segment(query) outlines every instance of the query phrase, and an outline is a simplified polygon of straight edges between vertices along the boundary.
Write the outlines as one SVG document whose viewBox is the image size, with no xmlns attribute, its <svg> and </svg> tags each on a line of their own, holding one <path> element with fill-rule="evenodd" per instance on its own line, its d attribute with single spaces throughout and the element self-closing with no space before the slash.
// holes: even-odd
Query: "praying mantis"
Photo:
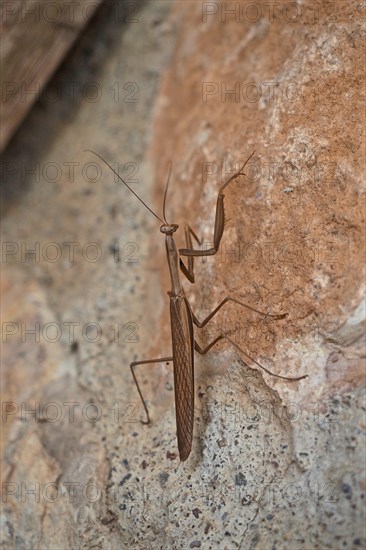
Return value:
<svg viewBox="0 0 366 550">
<path fill-rule="evenodd" d="M 270 315 L 256 309 L 230 296 L 226 296 L 220 303 L 204 320 L 200 321 L 193 312 L 188 300 L 185 295 L 180 278 L 181 272 L 191 283 L 195 283 L 194 268 L 194 258 L 215 255 L 219 249 L 226 221 L 224 206 L 224 196 L 223 192 L 228 185 L 240 176 L 245 176 L 244 169 L 255 152 L 251 154 L 244 164 L 220 187 L 217 198 L 214 230 L 213 247 L 206 250 L 194 249 L 192 237 L 200 247 L 201 242 L 189 224 L 185 228 L 186 248 L 177 248 L 173 235 L 179 228 L 178 224 L 168 223 L 166 216 L 166 202 L 171 172 L 171 166 L 165 189 L 163 204 L 163 219 L 158 216 L 131 188 L 112 167 L 109 163 L 102 158 L 98 153 L 88 150 L 102 160 L 137 198 L 161 223 L 160 231 L 165 237 L 166 252 L 171 282 L 171 288 L 169 292 L 172 348 L 172 355 L 153 359 L 134 361 L 129 366 L 146 414 L 146 420 L 141 422 L 145 424 L 150 424 L 150 416 L 135 373 L 135 367 L 139 365 L 167 362 L 173 362 L 177 436 L 179 455 L 181 462 L 186 461 L 191 453 L 193 437 L 194 415 L 194 350 L 203 356 L 218 342 L 224 338 L 228 341 L 241 353 L 266 372 L 281 379 L 296 381 L 307 377 L 307 375 L 292 378 L 272 373 L 242 349 L 230 337 L 230 333 L 220 334 L 203 349 L 194 338 L 194 325 L 202 329 L 227 302 L 231 301 L 256 313 L 272 319 L 281 319 L 288 314 Z M 183 261 L 182 257 L 187 257 L 187 265 Z"/>
</svg>

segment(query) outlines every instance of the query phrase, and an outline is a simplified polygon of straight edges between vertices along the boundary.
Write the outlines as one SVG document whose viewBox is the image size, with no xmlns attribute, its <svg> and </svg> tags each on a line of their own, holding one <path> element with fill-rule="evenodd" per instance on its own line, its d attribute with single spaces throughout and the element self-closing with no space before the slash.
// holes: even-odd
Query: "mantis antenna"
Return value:
<svg viewBox="0 0 366 550">
<path fill-rule="evenodd" d="M 137 198 L 163 225 L 164 221 L 145 203 L 121 177 L 116 170 L 114 170 L 112 166 L 100 155 L 92 150 L 86 149 L 88 150 L 83 150 L 86 152 L 90 152 L 95 155 L 103 161 L 111 170 L 124 184 Z"/>
<path fill-rule="evenodd" d="M 168 189 L 169 186 L 172 169 L 172 164 L 170 161 L 169 166 L 169 170 L 166 187 L 165 189 L 163 205 L 163 217 L 165 221 L 166 224 L 169 225 L 166 219 L 165 209 L 166 207 L 166 201 Z"/>
</svg>

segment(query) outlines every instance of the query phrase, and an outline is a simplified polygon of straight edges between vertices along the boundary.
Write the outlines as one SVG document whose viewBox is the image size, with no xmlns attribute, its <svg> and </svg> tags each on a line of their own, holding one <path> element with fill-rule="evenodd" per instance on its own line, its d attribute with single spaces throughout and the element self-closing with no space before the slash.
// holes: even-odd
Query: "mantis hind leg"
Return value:
<svg viewBox="0 0 366 550">
<path fill-rule="evenodd" d="M 202 349 L 199 344 L 195 340 L 195 350 L 202 355 L 204 355 L 218 342 L 223 339 L 229 341 L 239 352 L 247 357 L 256 365 L 272 376 L 282 379 L 291 381 L 295 381 L 303 379 L 309 375 L 304 375 L 297 377 L 288 377 L 276 374 L 270 371 L 258 362 L 250 355 L 236 344 L 230 337 L 225 334 L 221 334 L 214 339 L 206 348 Z M 250 365 L 248 365 L 251 369 Z"/>
<path fill-rule="evenodd" d="M 134 381 L 135 383 L 145 411 L 147 420 L 145 421 L 140 421 L 145 424 L 149 424 L 150 422 L 150 418 L 148 410 L 146 405 L 140 388 L 135 374 L 134 369 L 137 365 L 148 364 L 150 364 L 162 362 L 171 362 L 173 359 L 173 357 L 164 357 L 162 358 L 154 359 L 139 361 L 135 361 L 130 364 L 130 367 Z"/>
<path fill-rule="evenodd" d="M 188 304 L 192 315 L 192 319 L 195 325 L 200 328 L 203 328 L 229 300 L 240 305 L 266 318 L 269 318 L 274 320 L 278 320 L 282 319 L 286 317 L 287 313 L 283 314 L 268 314 L 254 308 L 240 301 L 233 297 L 227 296 L 220 303 L 203 321 L 199 321 L 198 319 L 194 314 L 189 304 Z"/>
</svg>

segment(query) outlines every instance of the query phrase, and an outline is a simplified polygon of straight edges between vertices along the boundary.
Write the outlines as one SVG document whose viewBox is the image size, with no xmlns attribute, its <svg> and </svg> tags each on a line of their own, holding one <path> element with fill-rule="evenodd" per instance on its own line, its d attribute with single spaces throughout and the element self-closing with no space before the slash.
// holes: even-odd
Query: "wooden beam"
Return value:
<svg viewBox="0 0 366 550">
<path fill-rule="evenodd" d="M 0 17 L 1 45 L 0 52 L 1 86 L 0 141 L 0 152 L 4 150 L 11 137 L 29 110 L 75 40 L 103 0 L 22 0 L 4 0 L 0 8 Z"/>
</svg>

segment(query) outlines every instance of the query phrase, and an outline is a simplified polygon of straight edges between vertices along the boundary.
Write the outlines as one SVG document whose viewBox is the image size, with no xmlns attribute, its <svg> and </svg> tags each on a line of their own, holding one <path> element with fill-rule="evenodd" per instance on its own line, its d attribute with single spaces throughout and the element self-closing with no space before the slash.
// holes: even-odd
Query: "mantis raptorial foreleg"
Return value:
<svg viewBox="0 0 366 550">
<path fill-rule="evenodd" d="M 186 267 L 181 258 L 180 259 L 180 269 L 191 283 L 195 283 L 194 270 L 194 256 L 188 256 L 188 268 Z M 185 228 L 185 235 L 186 245 L 188 249 L 193 249 L 193 245 L 191 235 L 193 236 L 198 244 L 201 245 L 201 241 L 191 227 L 188 224 Z"/>
<path fill-rule="evenodd" d="M 221 187 L 218 194 L 216 208 L 214 231 L 214 239 L 212 248 L 205 250 L 195 250 L 191 245 L 184 249 L 179 249 L 180 256 L 194 257 L 198 257 L 214 255 L 216 254 L 219 248 L 225 225 L 228 220 L 225 219 L 224 200 L 224 196 L 223 191 L 230 183 L 232 181 L 240 175 L 245 175 L 243 171 L 244 168 L 254 154 L 254 151 L 252 154 L 238 171 L 229 178 Z M 192 275 L 193 273 L 193 262 L 192 264 Z"/>
</svg>

